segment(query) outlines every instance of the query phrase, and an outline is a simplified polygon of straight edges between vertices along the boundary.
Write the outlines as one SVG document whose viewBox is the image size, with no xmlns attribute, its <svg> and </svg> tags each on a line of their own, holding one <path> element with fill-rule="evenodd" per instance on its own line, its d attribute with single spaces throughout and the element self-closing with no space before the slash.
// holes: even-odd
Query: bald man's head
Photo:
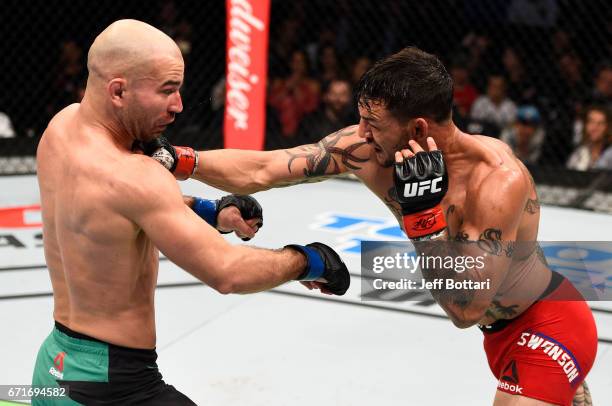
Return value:
<svg viewBox="0 0 612 406">
<path fill-rule="evenodd" d="M 180 49 L 172 39 L 160 30 L 150 25 L 140 21 L 127 19 L 114 22 L 98 35 L 89 50 L 87 66 L 90 74 L 108 80 L 114 77 L 128 77 L 140 74 L 145 74 L 155 65 L 151 63 L 160 58 L 177 58 L 182 60 Z"/>
<path fill-rule="evenodd" d="M 99 34 L 90 48 L 88 55 L 88 63 L 89 75 L 83 103 L 98 115 L 105 126 L 116 128 L 125 135 L 143 141 L 159 136 L 183 108 L 180 93 L 184 72 L 184 64 L 180 50 L 174 41 L 161 31 L 145 23 L 134 20 L 119 20 L 112 24 Z"/>
</svg>

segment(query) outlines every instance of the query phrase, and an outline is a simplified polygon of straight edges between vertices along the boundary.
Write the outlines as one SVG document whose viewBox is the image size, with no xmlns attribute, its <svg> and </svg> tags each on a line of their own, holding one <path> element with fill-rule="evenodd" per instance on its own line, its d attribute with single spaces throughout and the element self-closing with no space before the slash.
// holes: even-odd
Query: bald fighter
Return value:
<svg viewBox="0 0 612 406">
<path fill-rule="evenodd" d="M 345 265 L 332 249 L 322 244 L 291 245 L 277 251 L 230 245 L 220 236 L 219 231 L 237 231 L 241 237 L 251 238 L 261 224 L 261 209 L 254 199 L 243 196 L 228 196 L 218 202 L 182 197 L 175 178 L 149 156 L 133 152 L 132 146 L 156 138 L 183 108 L 179 91 L 183 80 L 184 65 L 179 49 L 171 39 L 155 28 L 139 21 L 121 20 L 110 25 L 94 41 L 88 53 L 89 78 L 82 103 L 68 106 L 52 119 L 42 137 L 37 152 L 38 174 L 42 206 L 44 249 L 53 289 L 55 327 L 39 349 L 32 385 L 50 386 L 67 385 L 70 393 L 64 404 L 109 405 L 184 405 L 194 403 L 163 380 L 157 366 L 154 297 L 158 271 L 158 249 L 173 262 L 220 293 L 246 293 L 266 290 L 291 280 L 318 280 L 329 293 L 343 294 L 349 286 L 349 276 Z M 45 404 L 46 399 L 32 399 L 35 405 Z M 183 155 L 185 161 L 195 158 Z"/>
<path fill-rule="evenodd" d="M 484 345 L 491 370 L 498 381 L 494 405 L 549 405 L 590 404 L 590 396 L 584 380 L 594 362 L 597 346 L 597 332 L 591 311 L 580 295 L 564 277 L 550 270 L 536 241 L 540 216 L 540 208 L 534 183 L 528 171 L 505 144 L 494 138 L 463 133 L 454 125 L 451 114 L 453 85 L 451 77 L 437 58 L 416 48 L 408 48 L 380 61 L 364 75 L 358 87 L 360 123 L 329 135 L 316 144 L 268 152 L 225 150 L 199 152 L 199 162 L 192 178 L 233 193 L 251 193 L 271 188 L 321 180 L 347 172 L 353 173 L 390 209 L 419 252 L 440 256 L 483 255 L 485 267 L 477 271 L 458 272 L 441 269 L 422 270 L 426 281 L 441 278 L 460 283 L 490 281 L 487 289 L 432 289 L 431 293 L 457 327 L 464 328 L 478 325 L 484 333 Z M 170 169 L 177 158 L 174 147 L 158 139 L 154 155 Z"/>
</svg>

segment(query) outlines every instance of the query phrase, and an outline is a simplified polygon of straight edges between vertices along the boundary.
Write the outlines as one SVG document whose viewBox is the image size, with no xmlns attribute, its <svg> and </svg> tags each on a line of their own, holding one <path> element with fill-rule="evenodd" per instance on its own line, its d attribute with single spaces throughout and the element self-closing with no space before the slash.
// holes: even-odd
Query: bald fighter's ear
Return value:
<svg viewBox="0 0 612 406">
<path fill-rule="evenodd" d="M 119 107 L 123 105 L 124 100 L 123 99 L 126 86 L 126 80 L 122 78 L 116 78 L 111 80 L 108 84 L 107 89 L 110 97 L 113 104 Z"/>
</svg>

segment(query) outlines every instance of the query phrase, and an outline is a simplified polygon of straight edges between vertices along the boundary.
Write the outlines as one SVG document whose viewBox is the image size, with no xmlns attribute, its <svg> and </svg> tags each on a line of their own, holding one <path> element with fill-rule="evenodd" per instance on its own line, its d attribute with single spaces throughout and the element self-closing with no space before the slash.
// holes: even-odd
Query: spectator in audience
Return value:
<svg viewBox="0 0 612 406">
<path fill-rule="evenodd" d="M 450 73 L 452 77 L 454 86 L 453 91 L 453 100 L 456 107 L 456 111 L 461 117 L 453 117 L 464 121 L 469 117 L 472 106 L 478 95 L 476 88 L 471 84 L 468 71 L 466 58 L 463 56 L 458 56 L 453 61 L 451 65 Z"/>
<path fill-rule="evenodd" d="M 290 73 L 288 77 L 281 79 L 272 80 L 269 97 L 269 102 L 271 106 L 277 110 L 280 120 L 282 128 L 282 134 L 286 137 L 291 137 L 295 136 L 300 121 L 304 115 L 315 110 L 318 106 L 320 93 L 320 84 L 314 80 L 309 75 L 309 65 L 306 54 L 301 50 L 296 50 L 291 54 Z"/>
<path fill-rule="evenodd" d="M 506 81 L 502 75 L 495 74 L 488 77 L 487 93 L 477 98 L 472 107 L 471 114 L 471 119 L 489 124 L 497 127 L 497 135 L 507 127 L 513 124 L 516 118 L 517 106 L 507 97 L 506 90 Z"/>
<path fill-rule="evenodd" d="M 612 62 L 604 62 L 598 66 L 594 83 L 594 88 L 589 99 L 590 103 L 605 106 L 609 109 L 612 108 Z"/>
<path fill-rule="evenodd" d="M 365 72 L 370 69 L 373 63 L 372 59 L 366 56 L 358 56 L 354 61 L 352 65 L 351 71 L 351 75 L 350 79 L 351 81 L 352 89 L 355 89 L 356 86 Z"/>
<path fill-rule="evenodd" d="M 272 78 L 279 78 L 287 76 L 290 72 L 290 62 L 292 59 L 292 52 L 297 46 L 299 38 L 299 33 L 301 32 L 302 24 L 298 18 L 290 17 L 282 20 L 271 35 L 274 40 L 270 41 L 269 60 L 269 76 Z"/>
<path fill-rule="evenodd" d="M 605 109 L 606 115 L 606 133 L 605 137 L 608 141 L 608 145 L 600 157 L 595 164 L 594 168 L 599 169 L 612 170 L 612 111 L 609 107 Z"/>
<path fill-rule="evenodd" d="M 174 39 L 182 53 L 184 59 L 189 59 L 193 47 L 192 43 L 193 33 L 193 28 L 190 22 L 184 19 L 183 19 L 176 25 L 175 35 L 171 37 Z"/>
<path fill-rule="evenodd" d="M 577 145 L 582 137 L 583 130 L 582 125 L 583 110 L 588 91 L 583 78 L 583 62 L 575 51 L 569 50 L 559 55 L 557 61 L 558 74 L 560 78 L 548 91 L 552 94 L 551 105 L 549 110 L 561 118 L 555 122 L 554 126 L 561 126 L 561 121 L 565 121 L 569 131 L 570 126 L 573 135 L 571 141 L 573 146 Z"/>
<path fill-rule="evenodd" d="M 468 68 L 472 84 L 481 92 L 486 88 L 486 79 L 490 71 L 497 68 L 497 57 L 492 39 L 486 34 L 482 33 L 470 32 L 463 39 L 461 45 L 468 51 Z"/>
<path fill-rule="evenodd" d="M 317 74 L 321 69 L 321 59 L 322 49 L 328 46 L 334 47 L 334 50 L 337 54 L 336 43 L 336 34 L 334 30 L 330 27 L 325 26 L 320 28 L 320 31 L 317 36 L 317 39 L 312 41 L 306 45 L 305 49 L 304 49 L 310 61 L 314 61 L 317 67 Z"/>
<path fill-rule="evenodd" d="M 577 115 L 581 114 L 582 104 L 587 96 L 583 76 L 583 65 L 581 60 L 575 51 L 568 51 L 560 56 L 558 60 L 558 67 L 561 79 L 561 83 L 558 84 L 559 88 L 559 97 L 563 97 L 572 101 L 575 107 L 575 112 Z"/>
<path fill-rule="evenodd" d="M 508 84 L 508 97 L 518 104 L 531 104 L 535 102 L 536 94 L 536 87 L 526 71 L 523 60 L 516 48 L 510 47 L 506 47 L 502 56 L 502 62 L 506 79 Z"/>
<path fill-rule="evenodd" d="M 174 37 L 176 32 L 176 28 L 178 17 L 178 10 L 175 1 L 160 0 L 158 6 L 158 11 L 156 14 L 156 26 L 170 37 Z"/>
<path fill-rule="evenodd" d="M 582 171 L 592 169 L 610 144 L 611 139 L 610 130 L 610 112 L 605 107 L 597 106 L 591 106 L 586 111 L 583 138 L 580 146 L 574 150 L 567 163 L 567 168 Z"/>
<path fill-rule="evenodd" d="M 545 133 L 544 129 L 541 125 L 541 118 L 538 109 L 532 105 L 525 105 L 519 107 L 517 111 L 517 119 L 511 128 L 506 129 L 501 135 L 500 139 L 510 146 L 516 156 L 525 164 L 537 164 L 541 154 L 542 148 L 545 138 Z"/>
<path fill-rule="evenodd" d="M 553 33 L 551 37 L 551 47 L 554 55 L 562 55 L 572 50 L 573 48 L 573 44 L 572 37 L 569 32 L 561 28 L 557 28 Z"/>
<path fill-rule="evenodd" d="M 317 57 L 317 79 L 322 87 L 326 87 L 331 81 L 343 76 L 341 64 L 334 46 L 331 44 L 326 44 L 319 48 L 319 51 Z"/>
<path fill-rule="evenodd" d="M 46 112 L 49 117 L 53 116 L 56 112 L 68 105 L 80 101 L 79 94 L 79 90 L 86 77 L 85 67 L 82 48 L 73 40 L 69 40 L 61 43 L 60 48 L 60 54 L 55 68 L 53 85 L 52 87 L 54 96 L 51 102 L 47 105 Z"/>
<path fill-rule="evenodd" d="M 16 134 L 13 125 L 9 116 L 5 113 L 0 111 L 0 138 L 12 138 L 16 136 Z"/>
<path fill-rule="evenodd" d="M 189 105 L 194 97 L 199 97 L 200 88 L 191 87 L 194 82 L 202 82 L 202 79 L 193 80 L 196 75 L 201 75 L 199 69 L 192 67 L 193 33 L 193 25 L 183 16 L 186 15 L 185 8 L 180 8 L 181 4 L 171 0 L 159 0 L 158 9 L 155 26 L 165 33 L 175 41 L 180 50 L 186 65 L 191 68 L 186 70 L 181 93 L 184 104 Z M 188 116 L 181 116 L 175 123 L 170 131 L 173 132 L 180 129 L 184 125 L 190 126 L 193 118 Z"/>
<path fill-rule="evenodd" d="M 608 146 L 604 152 L 601 157 L 596 163 L 594 167 L 595 169 L 608 170 L 612 170 L 612 146 Z"/>
<path fill-rule="evenodd" d="M 299 127 L 298 134 L 295 145 L 300 145 L 318 142 L 324 136 L 359 121 L 357 115 L 353 108 L 352 91 L 350 83 L 344 79 L 333 79 L 324 89 L 323 100 L 322 106 L 316 111 L 305 116 Z"/>
</svg>

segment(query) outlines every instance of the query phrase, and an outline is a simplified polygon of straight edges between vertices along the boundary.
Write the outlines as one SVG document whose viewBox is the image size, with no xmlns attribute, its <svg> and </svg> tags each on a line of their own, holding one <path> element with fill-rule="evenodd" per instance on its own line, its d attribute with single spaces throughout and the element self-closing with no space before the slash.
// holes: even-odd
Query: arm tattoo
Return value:
<svg viewBox="0 0 612 406">
<path fill-rule="evenodd" d="M 536 214 L 540 209 L 540 205 L 539 201 L 536 196 L 536 199 L 527 199 L 527 200 L 524 211 L 525 211 L 530 214 Z"/>
<path fill-rule="evenodd" d="M 398 201 L 396 192 L 395 187 L 391 187 L 388 191 L 386 196 L 383 197 L 384 201 L 386 205 L 395 217 L 397 220 L 401 228 L 403 229 L 403 216 L 400 209 L 397 205 L 397 201 Z"/>
<path fill-rule="evenodd" d="M 515 247 L 514 242 L 503 242 L 501 229 L 489 228 L 481 233 L 477 241 L 470 241 L 467 232 L 459 230 L 452 240 L 452 243 L 436 243 L 432 241 L 412 241 L 418 253 L 424 256 L 447 257 L 445 256 L 457 257 L 465 254 L 462 248 L 474 244 L 485 253 L 497 256 L 511 257 Z M 473 300 L 475 293 L 475 289 L 465 289 L 449 291 L 431 291 L 433 297 L 441 304 L 453 304 L 462 309 L 467 308 Z M 427 281 L 439 278 L 446 279 L 453 279 L 454 281 L 475 280 L 473 275 L 468 272 L 457 272 L 453 269 L 422 269 L 423 276 Z M 517 313 L 516 309 L 518 305 L 503 306 L 499 301 L 493 301 L 491 307 L 486 311 L 486 315 L 496 319 L 513 317 Z M 451 213 L 454 209 L 446 211 Z"/>
<path fill-rule="evenodd" d="M 459 242 L 467 242 L 469 239 L 469 237 L 467 233 L 464 232 L 466 231 L 459 230 L 455 236 L 454 236 L 453 240 Z"/>
<path fill-rule="evenodd" d="M 340 166 L 338 160 L 346 167 L 353 170 L 362 169 L 356 164 L 367 162 L 370 158 L 361 158 L 354 155 L 355 151 L 368 143 L 364 141 L 354 143 L 343 149 L 336 146 L 342 137 L 354 135 L 356 130 L 350 130 L 342 129 L 328 136 L 315 144 L 299 147 L 297 152 L 289 150 L 285 152 L 290 156 L 287 166 L 289 173 L 292 173 L 292 166 L 295 160 L 304 158 L 306 162 L 306 166 L 303 170 L 303 174 L 308 179 L 282 184 L 286 186 L 299 183 L 306 183 L 323 180 L 330 176 L 336 175 L 340 173 Z"/>
<path fill-rule="evenodd" d="M 525 211 L 530 214 L 536 214 L 540 209 L 540 203 L 537 194 L 535 183 L 532 176 L 530 174 L 529 179 L 532 187 L 535 194 L 535 199 L 528 198 L 525 206 L 524 211 Z"/>
<path fill-rule="evenodd" d="M 501 240 L 502 234 L 501 230 L 497 229 L 489 228 L 484 231 L 479 237 L 478 246 L 484 251 L 493 255 L 500 256 L 504 255 L 509 258 L 512 258 L 515 248 L 515 241 L 508 241 L 504 244 Z"/>
<path fill-rule="evenodd" d="M 441 235 L 436 234 L 429 239 L 425 238 L 413 241 L 417 253 L 425 257 L 437 257 L 444 258 L 449 256 L 456 257 L 461 255 L 456 244 L 446 242 L 440 240 L 448 240 L 448 234 L 446 228 Z M 442 306 L 451 304 L 457 306 L 461 309 L 467 308 L 471 303 L 475 293 L 475 289 L 459 289 L 451 290 L 442 289 L 438 290 L 429 290 L 436 301 Z M 430 281 L 437 279 L 451 279 L 455 281 L 471 280 L 467 272 L 456 272 L 454 269 L 440 268 L 421 267 L 421 271 L 425 280 Z M 459 241 L 460 244 L 468 244 L 472 242 L 467 241 Z"/>
<path fill-rule="evenodd" d="M 503 246 L 501 240 L 501 230 L 492 228 L 488 228 L 480 235 L 477 243 L 479 248 L 488 253 L 498 256 L 502 254 L 503 250 Z"/>
</svg>

